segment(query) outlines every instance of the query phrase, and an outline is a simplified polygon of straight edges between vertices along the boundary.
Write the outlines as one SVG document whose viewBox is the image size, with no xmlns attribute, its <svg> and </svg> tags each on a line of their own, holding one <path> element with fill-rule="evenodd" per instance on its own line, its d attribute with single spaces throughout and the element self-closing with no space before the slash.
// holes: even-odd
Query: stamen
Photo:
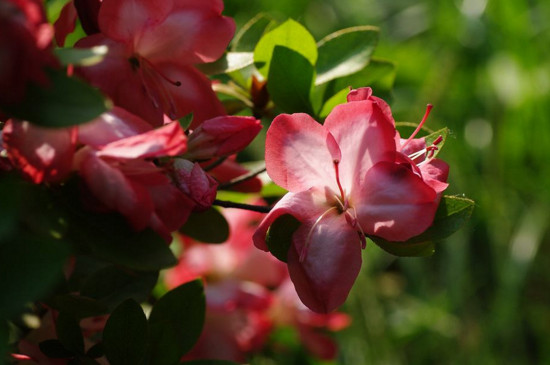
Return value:
<svg viewBox="0 0 550 365">
<path fill-rule="evenodd" d="M 364 231 L 359 223 L 359 222 L 355 208 L 352 208 L 346 211 L 346 219 L 348 222 L 352 227 L 352 228 L 359 229 L 360 232 L 358 232 L 359 237 L 361 241 L 361 245 L 362 249 L 366 249 L 366 237 Z M 352 214 L 350 211 L 353 211 L 353 216 Z"/>
<path fill-rule="evenodd" d="M 415 130 L 411 135 L 401 147 L 400 151 L 402 151 L 408 144 L 416 135 L 421 129 L 423 125 L 426 121 L 429 115 L 431 110 L 434 107 L 430 104 L 428 104 L 426 110 L 425 114 L 423 118 L 420 123 Z"/>
<path fill-rule="evenodd" d="M 326 215 L 333 210 L 338 208 L 334 206 L 325 211 L 324 213 L 319 216 L 310 230 L 307 237 L 303 247 L 300 253 L 299 261 L 302 262 L 305 260 L 309 246 L 311 241 L 311 237 L 314 231 L 317 226 Z"/>
<path fill-rule="evenodd" d="M 181 86 L 183 84 L 179 81 L 175 81 L 169 78 L 165 75 L 149 61 L 145 58 L 141 58 L 142 61 L 147 64 L 147 66 L 153 70 L 164 79 L 164 80 L 177 87 Z"/>
<path fill-rule="evenodd" d="M 443 138 L 441 135 L 437 137 L 432 144 L 434 146 L 435 146 L 442 142 Z"/>
</svg>

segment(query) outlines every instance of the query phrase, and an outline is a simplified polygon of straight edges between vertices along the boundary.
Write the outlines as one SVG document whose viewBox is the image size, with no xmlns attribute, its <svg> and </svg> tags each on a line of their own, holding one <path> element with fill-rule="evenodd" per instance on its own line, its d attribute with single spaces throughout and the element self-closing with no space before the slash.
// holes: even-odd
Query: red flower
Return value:
<svg viewBox="0 0 550 365">
<path fill-rule="evenodd" d="M 107 45 L 110 51 L 103 62 L 91 67 L 81 68 L 78 72 L 113 99 L 116 104 L 143 118 L 154 125 L 161 125 L 164 113 L 172 119 L 177 119 L 191 112 L 194 112 L 194 126 L 206 119 L 224 114 L 223 107 L 212 90 L 210 81 L 192 66 L 195 64 L 214 61 L 222 55 L 234 32 L 235 26 L 231 19 L 221 16 L 223 4 L 220 0 L 191 1 L 187 0 L 164 0 L 155 2 L 144 0 L 103 0 L 99 12 L 98 21 L 101 32 L 78 41 L 78 47 L 89 47 L 99 45 Z"/>
<path fill-rule="evenodd" d="M 273 181 L 289 191 L 266 217 L 254 236 L 256 247 L 267 251 L 265 237 L 268 229 L 275 219 L 284 214 L 294 215 L 302 224 L 292 237 L 292 244 L 288 254 L 288 265 L 291 278 L 302 301 L 315 312 L 330 312 L 344 302 L 361 266 L 361 247 L 366 244 L 365 235 L 375 235 L 391 241 L 404 241 L 423 232 L 431 225 L 438 205 L 438 193 L 407 165 L 401 163 L 403 159 L 396 149 L 396 131 L 389 107 L 377 98 L 351 97 L 348 103 L 336 106 L 327 118 L 324 125 L 319 124 L 306 114 L 280 115 L 273 122 L 267 133 L 266 146 L 266 169 Z"/>
</svg>

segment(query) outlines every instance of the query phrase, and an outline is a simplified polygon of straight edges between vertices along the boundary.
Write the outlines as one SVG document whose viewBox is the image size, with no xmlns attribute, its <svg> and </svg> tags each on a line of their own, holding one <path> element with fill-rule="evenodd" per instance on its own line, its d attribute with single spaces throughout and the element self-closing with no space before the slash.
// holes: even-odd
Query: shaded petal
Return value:
<svg viewBox="0 0 550 365">
<path fill-rule="evenodd" d="M 442 160 L 438 159 L 432 159 L 425 163 L 420 166 L 420 170 L 423 178 L 426 183 L 435 190 L 437 194 L 441 194 L 449 185 L 447 182 L 449 171 L 449 165 Z"/>
<path fill-rule="evenodd" d="M 326 119 L 324 126 L 333 134 L 341 150 L 342 158 L 340 165 L 340 178 L 344 189 L 349 194 L 353 188 L 364 184 L 363 180 L 366 173 L 372 166 L 381 161 L 393 161 L 395 149 L 395 128 L 392 122 L 385 115 L 375 102 L 369 101 L 358 101 L 336 106 Z"/>
<path fill-rule="evenodd" d="M 172 238 L 171 233 L 179 229 L 187 220 L 195 204 L 187 197 L 169 182 L 165 185 L 149 186 L 148 190 L 154 204 L 154 211 L 151 220 L 151 228 L 164 237 L 167 242 L 171 242 Z"/>
<path fill-rule="evenodd" d="M 352 199 L 362 228 L 366 234 L 375 235 L 390 241 L 404 241 L 423 232 L 432 224 L 438 203 L 436 192 L 417 175 L 405 166 L 386 162 L 380 162 L 369 170 L 365 177 L 365 182 L 357 193 Z"/>
<path fill-rule="evenodd" d="M 63 47 L 66 37 L 75 30 L 76 23 L 77 17 L 77 12 L 73 1 L 69 1 L 62 9 L 59 17 L 54 24 L 55 34 L 55 38 L 56 42 L 59 47 Z"/>
<path fill-rule="evenodd" d="M 357 232 L 348 225 L 344 215 L 334 213 L 323 217 L 320 222 L 309 221 L 301 226 L 293 235 L 293 243 L 288 255 L 288 263 L 289 273 L 301 301 L 314 312 L 327 313 L 332 311 L 344 303 L 361 267 L 361 243 Z M 300 262 L 300 257 L 305 244 L 307 244 L 307 253 L 304 260 Z"/>
<path fill-rule="evenodd" d="M 174 9 L 164 21 L 156 26 L 151 28 L 139 37 L 135 46 L 136 52 L 154 62 L 175 62 L 181 65 L 190 65 L 198 63 L 213 62 L 223 54 L 235 32 L 235 25 L 232 19 L 221 16 L 221 12 L 216 1 L 203 1 L 197 2 L 176 2 Z"/>
<path fill-rule="evenodd" d="M 314 186 L 328 186 L 337 191 L 333 160 L 327 145 L 327 130 L 307 114 L 299 113 L 290 115 L 283 114 L 276 117 L 267 132 L 265 155 L 267 173 L 276 184 L 292 192 L 302 191 Z"/>
<path fill-rule="evenodd" d="M 88 187 L 96 198 L 106 207 L 119 212 L 126 217 L 135 230 L 142 230 L 148 226 L 153 212 L 153 202 L 147 190 L 144 186 L 129 179 L 118 169 L 110 165 L 90 151 L 82 151 L 81 149 L 80 153 L 85 153 L 85 156 L 81 158 L 80 171 Z"/>
<path fill-rule="evenodd" d="M 94 120 L 78 127 L 78 138 L 79 142 L 98 148 L 115 141 L 125 138 L 138 135 L 152 130 L 152 126 L 137 116 L 119 107 L 115 107 L 108 112 L 102 114 Z"/>
<path fill-rule="evenodd" d="M 126 138 L 110 143 L 99 150 L 98 155 L 104 157 L 109 157 L 119 159 L 135 159 L 168 156 L 174 156 L 183 153 L 186 148 L 186 137 L 179 123 L 173 122 L 157 129 L 138 135 Z"/>
<path fill-rule="evenodd" d="M 173 7 L 173 0 L 154 1 L 146 0 L 103 0 L 99 12 L 98 21 L 101 32 L 110 38 L 120 41 L 130 43 L 155 26 L 163 22 L 171 11 Z"/>
<path fill-rule="evenodd" d="M 10 161 L 22 171 L 24 175 L 31 179 L 34 183 L 49 182 L 58 182 L 68 177 L 72 167 L 72 162 L 76 144 L 76 128 L 70 127 L 71 128 L 56 129 L 39 127 L 28 122 L 21 122 L 12 120 L 8 120 L 4 127 L 2 135 L 3 145 L 7 152 Z"/>
</svg>

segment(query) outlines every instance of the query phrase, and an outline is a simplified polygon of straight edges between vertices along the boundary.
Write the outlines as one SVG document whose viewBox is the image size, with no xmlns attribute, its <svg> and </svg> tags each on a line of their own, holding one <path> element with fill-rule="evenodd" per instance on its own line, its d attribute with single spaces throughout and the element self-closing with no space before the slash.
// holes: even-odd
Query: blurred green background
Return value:
<svg viewBox="0 0 550 365">
<path fill-rule="evenodd" d="M 355 320 L 350 328 L 338 334 L 340 349 L 339 364 L 550 364 L 550 141 L 550 1 L 427 0 L 414 2 L 401 0 L 226 0 L 226 14 L 234 17 L 240 26 L 262 10 L 282 19 L 291 17 L 305 25 L 318 40 L 331 32 L 345 27 L 369 24 L 381 27 L 381 38 L 374 55 L 398 63 L 397 73 L 390 103 L 397 121 L 420 121 L 427 103 L 435 105 L 427 125 L 434 130 L 447 125 L 454 132 L 441 155 L 451 166 L 449 194 L 464 194 L 477 202 L 473 218 L 466 227 L 438 246 L 436 253 L 431 258 L 397 259 L 371 245 L 365 250 L 363 271 L 345 307 Z M 260 357 L 254 362 L 266 364 L 291 362 L 275 355 L 275 361 Z M 303 364 L 304 359 L 293 359 L 294 363 Z"/>
</svg>

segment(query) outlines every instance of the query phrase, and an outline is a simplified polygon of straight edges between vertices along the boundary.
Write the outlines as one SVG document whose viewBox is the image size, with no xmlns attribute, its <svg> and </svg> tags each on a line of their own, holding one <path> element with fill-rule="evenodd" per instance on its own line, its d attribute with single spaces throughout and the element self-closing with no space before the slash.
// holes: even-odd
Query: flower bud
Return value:
<svg viewBox="0 0 550 365">
<path fill-rule="evenodd" d="M 190 197 L 197 205 L 195 208 L 196 211 L 203 211 L 209 208 L 212 204 L 216 196 L 218 183 L 202 169 L 198 163 L 194 163 L 188 160 L 182 159 L 176 159 L 173 163 L 175 183 L 178 188 Z"/>
</svg>

